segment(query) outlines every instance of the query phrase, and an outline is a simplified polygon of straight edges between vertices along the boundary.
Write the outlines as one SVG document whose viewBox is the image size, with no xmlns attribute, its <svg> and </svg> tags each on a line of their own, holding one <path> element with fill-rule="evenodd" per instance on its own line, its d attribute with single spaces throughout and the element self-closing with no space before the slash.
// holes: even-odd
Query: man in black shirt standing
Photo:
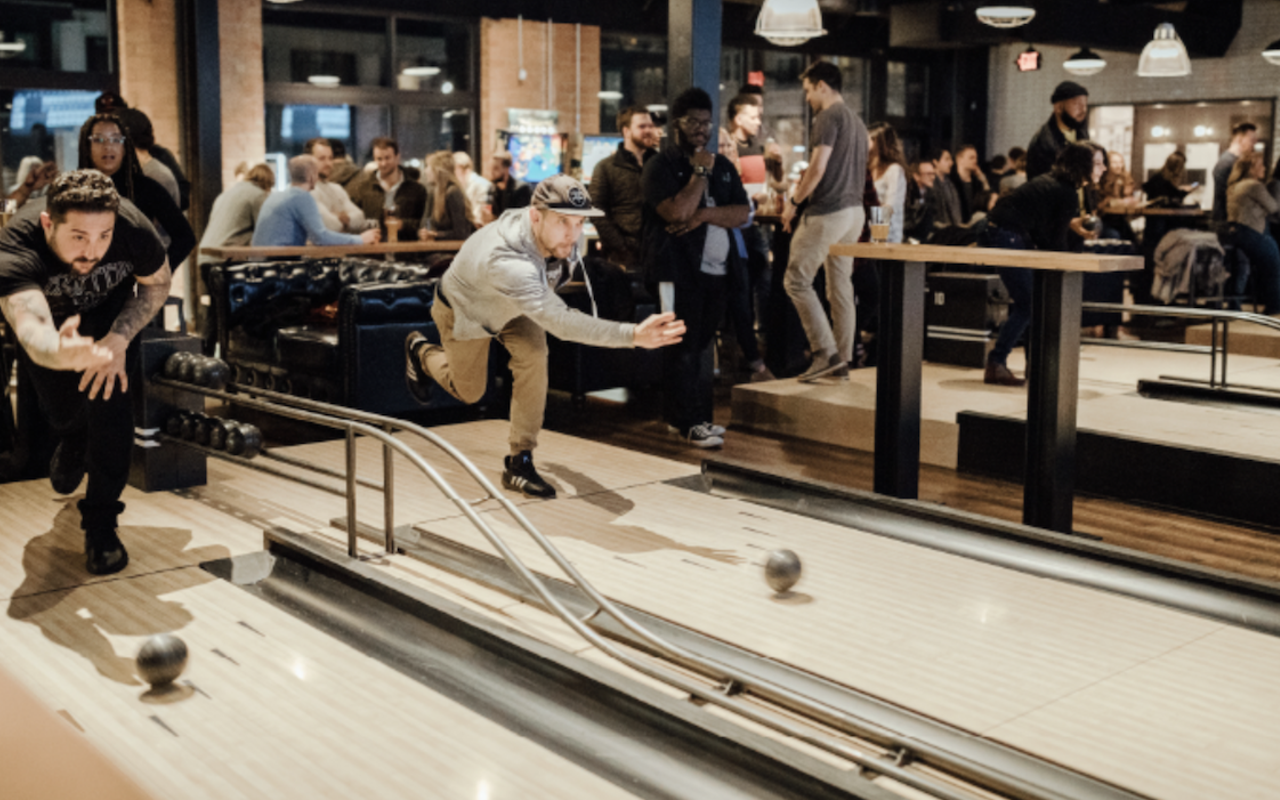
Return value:
<svg viewBox="0 0 1280 800">
<path fill-rule="evenodd" d="M 119 499 L 128 480 L 133 435 L 132 410 L 127 394 L 127 362 L 137 356 L 132 339 L 160 311 L 170 291 L 171 271 L 158 236 L 146 217 L 132 204 L 120 198 L 111 180 L 100 172 L 86 169 L 62 174 L 52 184 L 45 200 L 29 202 L 0 234 L 0 309 L 19 342 L 18 357 L 25 378 L 31 380 L 43 410 L 60 441 L 50 465 L 52 487 L 62 495 L 76 491 L 87 470 L 88 482 L 84 498 L 78 504 L 85 533 L 86 569 L 96 575 L 116 573 L 128 564 L 128 555 L 116 532 L 118 515 L 125 508 Z"/>
<path fill-rule="evenodd" d="M 647 283 L 656 287 L 664 312 L 673 311 L 688 329 L 683 341 L 667 350 L 664 374 L 664 412 L 671 429 L 694 446 L 706 448 L 722 446 L 724 429 L 714 424 L 712 377 L 703 357 L 724 314 L 730 263 L 741 256 L 732 245 L 731 230 L 746 224 L 750 216 L 749 201 L 736 169 L 728 158 L 708 150 L 713 122 L 711 97 L 702 89 L 691 88 L 680 94 L 671 104 L 671 135 L 660 151 L 646 162 L 643 172 L 644 205 L 643 248 Z"/>
<path fill-rule="evenodd" d="M 504 150 L 495 153 L 492 157 L 489 178 L 494 185 L 489 221 L 501 217 L 504 212 L 510 209 L 530 207 L 534 187 L 511 174 L 513 159 L 510 152 Z"/>
</svg>

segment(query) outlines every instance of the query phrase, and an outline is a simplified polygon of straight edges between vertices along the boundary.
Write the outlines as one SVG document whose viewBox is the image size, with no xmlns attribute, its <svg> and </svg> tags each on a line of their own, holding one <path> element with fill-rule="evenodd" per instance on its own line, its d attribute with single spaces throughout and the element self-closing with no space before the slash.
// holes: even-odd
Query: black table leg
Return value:
<svg viewBox="0 0 1280 800">
<path fill-rule="evenodd" d="M 925 264 L 921 262 L 906 262 L 890 265 L 882 272 L 880 287 L 880 320 L 876 388 L 876 408 L 874 470 L 874 491 L 899 498 L 916 499 L 918 495 L 920 440 L 921 376 L 924 333 L 924 312 Z"/>
<path fill-rule="evenodd" d="M 1030 335 L 1028 408 L 1023 523 L 1063 533 L 1072 533 L 1073 498 L 1076 454 L 1076 425 L 1083 273 L 1036 270 L 1034 278 L 1034 307 Z"/>
</svg>

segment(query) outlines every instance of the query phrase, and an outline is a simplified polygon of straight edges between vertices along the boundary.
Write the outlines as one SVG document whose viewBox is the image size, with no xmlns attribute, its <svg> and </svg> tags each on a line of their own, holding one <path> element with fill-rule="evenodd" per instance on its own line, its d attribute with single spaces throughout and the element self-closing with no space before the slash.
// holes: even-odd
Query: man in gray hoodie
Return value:
<svg viewBox="0 0 1280 800">
<path fill-rule="evenodd" d="M 613 348 L 640 347 L 651 349 L 680 342 L 685 326 L 671 313 L 653 315 L 639 325 L 602 320 L 569 308 L 554 291 L 569 278 L 580 259 L 578 247 L 586 217 L 600 217 L 581 182 L 561 174 L 539 183 L 529 208 L 511 209 L 467 239 L 438 285 L 432 313 L 441 341 L 435 345 L 418 331 L 406 338 L 406 379 L 412 396 L 426 404 L 430 380 L 464 403 L 476 403 L 487 389 L 489 341 L 495 338 L 508 350 L 514 380 L 511 406 L 510 455 L 504 459 L 503 487 L 541 498 L 555 497 L 555 489 L 538 475 L 531 458 L 543 420 L 548 384 L 546 332 L 563 340 Z"/>
</svg>

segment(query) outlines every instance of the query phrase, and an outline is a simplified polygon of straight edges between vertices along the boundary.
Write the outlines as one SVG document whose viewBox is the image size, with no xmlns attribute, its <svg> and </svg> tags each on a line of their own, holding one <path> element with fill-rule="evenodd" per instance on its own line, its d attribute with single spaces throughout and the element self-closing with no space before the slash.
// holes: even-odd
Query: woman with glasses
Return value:
<svg viewBox="0 0 1280 800">
<path fill-rule="evenodd" d="M 166 248 L 170 264 L 176 269 L 196 247 L 196 240 L 192 228 L 171 196 L 160 184 L 143 174 L 133 147 L 119 118 L 110 113 L 94 115 L 85 122 L 80 132 L 79 167 L 96 169 L 111 178 L 121 196 L 129 200 L 155 225 Z"/>
</svg>

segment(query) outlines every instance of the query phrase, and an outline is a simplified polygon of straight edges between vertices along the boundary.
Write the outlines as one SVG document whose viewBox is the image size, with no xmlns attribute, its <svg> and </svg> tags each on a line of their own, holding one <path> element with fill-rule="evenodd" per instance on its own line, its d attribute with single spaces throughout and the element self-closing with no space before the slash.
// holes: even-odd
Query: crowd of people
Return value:
<svg viewBox="0 0 1280 800">
<path fill-rule="evenodd" d="M 866 363 L 864 339 L 877 310 L 876 264 L 830 254 L 832 245 L 866 240 L 868 207 L 888 213 L 888 242 L 1068 251 L 1096 238 L 1136 240 L 1131 218 L 1143 204 L 1181 205 L 1190 191 L 1184 153 L 1176 151 L 1140 189 L 1121 157 L 1088 140 L 1088 90 L 1067 80 L 1051 95 L 1052 114 L 1027 146 L 983 162 L 975 145 L 941 148 L 912 161 L 889 123 L 866 124 L 844 100 L 841 69 L 818 60 L 801 75 L 805 98 L 813 112 L 810 146 L 794 175 L 785 175 L 782 149 L 763 128 L 764 94 L 750 85 L 728 103 L 717 140 L 712 98 L 696 87 L 671 98 L 665 137 L 647 108 L 630 105 L 616 119 L 622 142 L 594 167 L 589 187 L 565 174 L 530 185 L 513 174 L 511 154 L 495 153 L 481 176 L 466 152 L 428 153 L 421 170 L 404 164 L 395 138 L 376 137 L 364 167 L 349 157 L 341 140 L 315 137 L 288 164 L 288 189 L 273 192 L 277 176 L 268 164 L 244 165 L 210 209 L 201 246 L 369 244 L 379 242 L 460 241 L 436 288 L 432 314 L 439 342 L 415 331 L 405 341 L 405 375 L 412 394 L 426 403 L 433 383 L 464 402 L 476 402 L 485 392 L 491 339 L 508 349 L 514 382 L 504 486 L 538 498 L 555 496 L 532 462 L 548 390 L 547 335 L 598 346 L 663 349 L 663 416 L 674 434 L 695 447 L 723 446 L 726 430 L 713 422 L 713 370 L 706 353 L 719 332 L 738 347 L 750 381 L 775 380 L 775 372 L 807 382 L 838 379 Z M 107 92 L 80 131 L 77 170 L 64 172 L 38 158 L 24 161 L 8 197 L 22 207 L 0 238 L 0 305 L 60 440 L 50 468 L 55 489 L 70 493 L 88 473 L 89 489 L 81 504 L 88 570 L 101 575 L 122 569 L 128 557 L 115 532 L 132 433 L 123 397 L 135 336 L 162 306 L 175 270 L 197 247 L 187 211 L 191 187 L 172 153 L 158 143 L 148 116 Z M 1257 128 L 1242 122 L 1213 172 L 1215 234 L 1238 254 L 1232 268 L 1233 294 L 1245 294 L 1247 274 L 1266 314 L 1280 314 L 1280 251 L 1272 227 L 1280 218 L 1280 185 L 1257 150 Z M 645 286 L 661 310 L 643 321 L 611 321 L 570 309 L 555 291 L 578 274 L 591 283 L 583 264 L 586 220 L 594 222 L 600 258 Z M 1032 320 L 1030 271 L 1000 268 L 1013 305 L 987 362 L 986 383 L 1021 386 L 1005 362 Z M 801 334 L 788 338 L 775 311 L 782 301 Z M 765 362 L 789 346 L 798 357 Z"/>
</svg>

